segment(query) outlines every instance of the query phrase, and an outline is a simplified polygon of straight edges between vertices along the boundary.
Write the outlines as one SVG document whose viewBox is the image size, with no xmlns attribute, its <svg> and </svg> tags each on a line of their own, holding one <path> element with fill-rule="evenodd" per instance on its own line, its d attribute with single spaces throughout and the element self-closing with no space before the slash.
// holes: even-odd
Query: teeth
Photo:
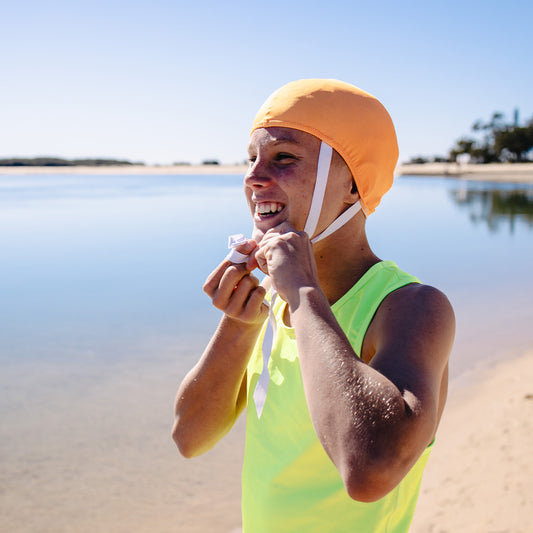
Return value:
<svg viewBox="0 0 533 533">
<path fill-rule="evenodd" d="M 282 204 L 279 204 L 275 202 L 269 202 L 271 203 L 266 202 L 268 203 L 261 203 L 256 205 L 256 209 L 257 213 L 262 214 L 273 214 L 281 211 L 283 208 Z"/>
</svg>

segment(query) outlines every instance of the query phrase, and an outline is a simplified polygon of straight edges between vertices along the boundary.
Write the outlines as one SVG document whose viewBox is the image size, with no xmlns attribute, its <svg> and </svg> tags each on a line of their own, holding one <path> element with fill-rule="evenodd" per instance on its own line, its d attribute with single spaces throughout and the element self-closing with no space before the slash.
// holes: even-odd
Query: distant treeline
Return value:
<svg viewBox="0 0 533 533">
<path fill-rule="evenodd" d="M 456 162 L 459 155 L 467 155 L 470 163 L 517 162 L 533 161 L 533 117 L 526 121 L 524 125 L 519 125 L 518 110 L 515 110 L 513 122 L 508 122 L 502 112 L 494 112 L 488 122 L 478 120 L 471 126 L 472 136 L 464 136 L 457 140 L 454 147 L 449 151 L 448 157 L 436 156 L 429 158 L 420 156 L 411 159 L 410 163 L 442 162 Z"/>
<path fill-rule="evenodd" d="M 106 166 L 129 165 L 144 165 L 144 162 L 132 162 L 127 160 L 105 159 L 67 159 L 51 157 L 36 157 L 34 158 L 10 158 L 0 159 L 0 166 Z"/>
</svg>

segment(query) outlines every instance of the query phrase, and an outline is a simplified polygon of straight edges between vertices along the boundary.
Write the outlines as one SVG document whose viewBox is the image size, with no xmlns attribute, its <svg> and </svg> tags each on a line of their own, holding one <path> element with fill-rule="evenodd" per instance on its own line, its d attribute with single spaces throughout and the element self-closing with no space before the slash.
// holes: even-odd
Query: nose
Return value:
<svg viewBox="0 0 533 533">
<path fill-rule="evenodd" d="M 252 188 L 258 188 L 267 187 L 271 182 L 271 178 L 263 161 L 259 158 L 258 158 L 251 162 L 247 171 L 244 178 L 244 186 Z"/>
</svg>

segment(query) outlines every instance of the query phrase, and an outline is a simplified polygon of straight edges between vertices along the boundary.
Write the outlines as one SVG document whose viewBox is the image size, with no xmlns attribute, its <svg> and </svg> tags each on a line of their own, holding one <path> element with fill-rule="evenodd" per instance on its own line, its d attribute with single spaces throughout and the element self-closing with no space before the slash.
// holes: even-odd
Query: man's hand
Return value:
<svg viewBox="0 0 533 533">
<path fill-rule="evenodd" d="M 246 263 L 234 264 L 225 259 L 211 274 L 204 285 L 204 290 L 211 298 L 215 307 L 225 312 L 215 333 L 199 361 L 184 379 L 178 390 L 175 403 L 175 419 L 172 436 L 184 457 L 193 457 L 208 450 L 229 431 L 246 405 L 246 367 L 264 321 L 268 314 L 268 308 L 263 302 L 266 290 L 250 271 L 258 266 L 254 257 L 258 246 L 252 239 L 236 248 L 238 252 L 249 256 Z"/>
<path fill-rule="evenodd" d="M 230 317 L 245 323 L 252 324 L 262 323 L 268 315 L 268 308 L 263 302 L 266 290 L 259 284 L 259 280 L 250 273 L 257 265 L 255 254 L 258 247 L 254 240 L 250 240 L 236 248 L 237 252 L 251 256 L 246 263 L 235 264 L 225 259 L 210 275 L 203 286 L 204 292 L 211 298 L 214 306 Z"/>
<path fill-rule="evenodd" d="M 319 288 L 316 266 L 311 243 L 306 233 L 297 231 L 288 221 L 283 223 L 267 231 L 261 241 L 255 254 L 255 259 L 260 269 L 269 276 L 274 287 L 281 297 L 290 304 L 297 301 L 297 291 L 303 287 L 312 287 Z"/>
</svg>

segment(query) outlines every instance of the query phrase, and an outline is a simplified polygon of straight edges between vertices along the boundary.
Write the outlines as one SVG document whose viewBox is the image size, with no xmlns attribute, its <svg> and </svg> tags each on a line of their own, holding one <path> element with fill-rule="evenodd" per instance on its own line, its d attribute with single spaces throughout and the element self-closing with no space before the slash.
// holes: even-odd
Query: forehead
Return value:
<svg viewBox="0 0 533 533">
<path fill-rule="evenodd" d="M 255 150 L 262 147 L 262 148 L 284 144 L 291 144 L 302 149 L 318 150 L 320 145 L 320 140 L 316 137 L 308 133 L 295 129 L 283 127 L 270 127 L 266 128 L 259 128 L 253 131 L 250 140 L 248 150 Z"/>
</svg>

